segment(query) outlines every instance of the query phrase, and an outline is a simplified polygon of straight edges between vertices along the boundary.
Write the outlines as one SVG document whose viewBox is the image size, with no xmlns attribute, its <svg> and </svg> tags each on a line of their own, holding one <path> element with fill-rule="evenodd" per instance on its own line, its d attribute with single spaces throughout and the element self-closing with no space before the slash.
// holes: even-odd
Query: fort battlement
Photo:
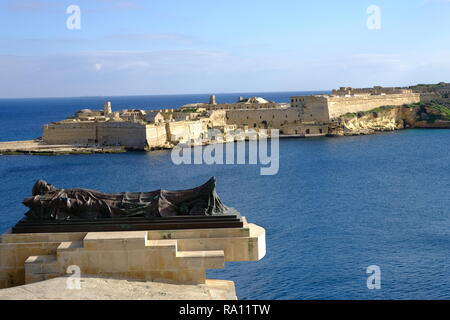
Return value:
<svg viewBox="0 0 450 320">
<path fill-rule="evenodd" d="M 354 90 L 351 94 L 339 94 L 308 96 L 295 96 L 291 97 L 291 107 L 298 108 L 303 120 L 318 121 L 328 122 L 344 114 L 371 110 L 383 106 L 400 106 L 406 104 L 416 103 L 421 101 L 421 95 L 410 90 L 396 90 L 388 88 L 390 90 L 380 90 L 375 93 L 362 89 L 356 94 Z M 380 91 L 392 92 L 394 93 L 385 93 Z M 337 91 L 332 92 L 337 93 Z"/>
<path fill-rule="evenodd" d="M 338 96 L 365 94 L 375 95 L 390 94 L 399 94 L 410 93 L 414 92 L 410 89 L 393 87 L 386 87 L 376 86 L 372 88 L 360 88 L 344 87 L 340 87 L 342 88 L 332 90 L 332 95 L 340 95 Z"/>
</svg>

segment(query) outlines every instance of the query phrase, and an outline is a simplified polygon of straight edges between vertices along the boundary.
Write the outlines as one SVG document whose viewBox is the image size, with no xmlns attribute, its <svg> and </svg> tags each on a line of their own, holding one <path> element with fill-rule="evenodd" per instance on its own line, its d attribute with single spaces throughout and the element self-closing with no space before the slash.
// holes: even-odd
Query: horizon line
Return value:
<svg viewBox="0 0 450 320">
<path fill-rule="evenodd" d="M 210 95 L 233 94 L 237 94 L 260 93 L 267 94 L 278 93 L 311 92 L 331 92 L 333 89 L 328 89 L 326 90 L 313 90 L 275 91 L 243 91 L 229 92 L 207 93 L 180 93 L 150 94 L 142 94 L 120 95 L 97 95 L 75 96 L 44 96 L 22 97 L 0 97 L 0 100 L 8 100 L 31 99 L 53 99 L 76 98 L 98 98 L 103 97 L 107 98 L 122 97 L 132 97 L 155 96 L 171 96 L 194 95 Z"/>
</svg>

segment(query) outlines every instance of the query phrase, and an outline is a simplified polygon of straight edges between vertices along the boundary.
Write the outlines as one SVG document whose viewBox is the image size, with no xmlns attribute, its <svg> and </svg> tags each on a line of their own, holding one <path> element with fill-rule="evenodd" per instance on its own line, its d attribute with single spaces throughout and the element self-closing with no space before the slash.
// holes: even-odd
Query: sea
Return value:
<svg viewBox="0 0 450 320">
<path fill-rule="evenodd" d="M 235 281 L 238 299 L 450 299 L 450 130 L 409 129 L 401 131 L 365 136 L 331 138 L 281 139 L 279 146 L 279 172 L 272 176 L 261 176 L 259 165 L 186 165 L 175 165 L 171 160 L 171 151 L 137 152 L 109 155 L 25 156 L 0 156 L 0 232 L 4 232 L 22 218 L 27 209 L 20 202 L 31 194 L 31 188 L 36 180 L 43 179 L 60 188 L 83 187 L 107 192 L 144 191 L 159 189 L 183 189 L 198 186 L 214 175 L 217 179 L 217 190 L 224 203 L 237 209 L 248 221 L 266 228 L 267 255 L 259 262 L 228 262 L 224 269 L 208 271 L 208 278 Z M 31 140 L 41 135 L 42 125 L 65 118 L 84 108 L 101 109 L 105 100 L 110 100 L 114 109 L 144 109 L 175 108 L 188 103 L 208 101 L 209 95 L 187 95 L 13 99 L 0 99 L 0 141 Z M 278 102 L 289 102 L 290 95 L 306 95 L 314 92 L 280 92 L 276 93 L 251 93 L 217 94 L 218 103 L 235 102 L 239 96 L 258 96 Z"/>
</svg>

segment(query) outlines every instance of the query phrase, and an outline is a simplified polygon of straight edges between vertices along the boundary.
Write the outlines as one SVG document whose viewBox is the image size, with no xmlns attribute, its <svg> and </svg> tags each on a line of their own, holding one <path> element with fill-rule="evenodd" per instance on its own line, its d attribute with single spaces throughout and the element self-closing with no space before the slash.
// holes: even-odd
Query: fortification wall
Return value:
<svg viewBox="0 0 450 320">
<path fill-rule="evenodd" d="M 167 135 L 166 126 L 164 125 L 147 125 L 146 128 L 146 137 L 147 143 L 149 148 L 156 148 L 161 147 L 165 145 L 167 141 Z"/>
<path fill-rule="evenodd" d="M 400 106 L 404 104 L 408 104 L 420 102 L 420 94 L 412 93 L 406 94 L 375 95 L 358 95 L 349 97 L 337 96 L 328 96 L 328 110 L 330 119 L 338 117 L 347 113 L 351 113 L 361 111 L 368 111 L 383 106 Z"/>
<path fill-rule="evenodd" d="M 43 142 L 50 144 L 94 144 L 96 140 L 96 127 L 95 123 L 66 123 L 64 124 L 48 124 L 43 127 Z"/>
<path fill-rule="evenodd" d="M 145 124 L 129 122 L 109 122 L 61 123 L 46 125 L 43 129 L 43 141 L 49 144 L 70 144 L 91 145 L 96 144 L 108 146 L 121 146 L 140 149 L 149 148 L 156 148 L 164 146 L 169 141 L 178 141 L 180 136 L 183 139 L 196 139 L 201 137 L 206 131 L 206 125 L 201 121 L 179 121 L 162 124 Z"/>
<path fill-rule="evenodd" d="M 232 110 L 249 109 L 256 110 L 261 109 L 280 108 L 281 105 L 278 103 L 232 103 L 228 104 L 214 104 L 216 105 L 208 104 L 202 106 L 202 107 L 208 110 Z"/>
<path fill-rule="evenodd" d="M 223 110 L 215 110 L 217 111 L 213 111 L 208 119 L 204 120 L 210 127 L 217 127 L 226 125 L 226 115 L 227 111 Z"/>
<path fill-rule="evenodd" d="M 272 129 L 270 128 L 280 129 L 289 124 L 295 123 L 299 123 L 301 119 L 299 110 L 295 108 L 287 108 L 285 109 L 271 109 L 249 110 L 227 110 L 225 118 L 226 124 L 231 125 L 236 125 L 240 128 L 247 126 L 250 128 L 263 128 Z"/>
<path fill-rule="evenodd" d="M 291 97 L 291 107 L 298 108 L 300 112 L 300 119 L 306 122 L 312 121 L 323 122 L 329 122 L 330 118 L 329 119 L 328 106 L 328 101 L 326 96 L 299 96 L 295 97 Z"/>
<path fill-rule="evenodd" d="M 289 135 L 299 135 L 307 137 L 310 136 L 325 136 L 327 133 L 328 135 L 329 127 L 327 124 L 321 124 L 313 123 L 307 124 L 304 123 L 300 124 L 290 124 L 286 126 L 285 126 L 280 130 L 280 134 Z"/>
<path fill-rule="evenodd" d="M 132 148 L 145 149 L 147 140 L 146 133 L 146 129 L 145 125 L 140 124 L 136 123 L 120 122 L 106 122 L 104 123 L 98 123 L 98 143 L 102 145 L 118 145 Z"/>
<path fill-rule="evenodd" d="M 102 122 L 98 123 L 94 122 L 75 122 L 73 123 L 60 123 L 45 125 L 43 129 L 43 142 L 50 144 L 63 144 L 86 145 L 91 145 L 95 144 L 112 146 L 117 145 L 135 148 L 145 148 L 147 140 L 145 125 L 136 123 L 122 122 Z"/>
<path fill-rule="evenodd" d="M 166 124 L 167 139 L 171 142 L 186 142 L 192 139 L 196 139 L 201 138 L 206 131 L 206 129 L 201 121 L 181 121 L 177 122 L 170 122 Z"/>
</svg>

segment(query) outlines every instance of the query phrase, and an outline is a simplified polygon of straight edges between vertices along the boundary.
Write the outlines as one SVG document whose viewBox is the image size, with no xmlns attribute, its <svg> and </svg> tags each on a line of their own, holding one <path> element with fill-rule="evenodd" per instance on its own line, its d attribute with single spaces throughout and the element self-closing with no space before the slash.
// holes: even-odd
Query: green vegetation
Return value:
<svg viewBox="0 0 450 320">
<path fill-rule="evenodd" d="M 396 107 L 392 106 L 380 106 L 382 107 L 377 107 L 377 108 L 366 111 L 354 112 L 345 114 L 344 117 L 351 119 L 357 117 L 361 117 L 372 113 L 376 113 L 388 110 L 394 109 Z"/>
<path fill-rule="evenodd" d="M 447 119 L 448 120 L 450 120 L 450 108 L 446 106 L 438 104 L 434 104 L 429 107 L 439 112 L 441 116 Z"/>
<path fill-rule="evenodd" d="M 374 109 L 367 111 L 366 111 L 363 113 L 368 114 L 376 112 L 380 112 L 388 110 L 391 110 L 395 108 L 394 106 L 380 106 L 382 107 L 378 107 Z"/>
<path fill-rule="evenodd" d="M 357 113 L 353 112 L 354 113 L 350 113 L 344 114 L 344 117 L 349 118 L 349 119 L 357 117 Z"/>
<path fill-rule="evenodd" d="M 417 109 L 417 120 L 422 121 L 424 120 L 432 123 L 438 120 L 443 121 L 450 121 L 450 107 L 433 101 L 431 102 L 420 102 L 412 104 L 406 104 L 401 107 L 408 108 L 412 108 Z M 392 106 L 382 106 L 371 110 L 358 112 L 348 113 L 344 115 L 345 118 L 350 119 L 357 117 L 361 117 L 370 114 L 377 114 L 384 111 L 391 110 L 398 107 Z"/>
<path fill-rule="evenodd" d="M 418 108 L 418 117 L 423 118 L 420 120 L 425 120 L 431 123 L 435 122 L 437 120 L 446 121 L 450 121 L 450 107 L 439 103 L 434 101 L 429 102 L 422 102 L 406 105 L 403 107 L 412 108 Z"/>
<path fill-rule="evenodd" d="M 450 121 L 450 108 L 446 106 L 439 104 L 435 103 L 431 103 L 431 104 L 425 107 L 428 117 L 427 121 L 430 122 L 434 122 L 437 120 L 446 121 Z"/>
</svg>

